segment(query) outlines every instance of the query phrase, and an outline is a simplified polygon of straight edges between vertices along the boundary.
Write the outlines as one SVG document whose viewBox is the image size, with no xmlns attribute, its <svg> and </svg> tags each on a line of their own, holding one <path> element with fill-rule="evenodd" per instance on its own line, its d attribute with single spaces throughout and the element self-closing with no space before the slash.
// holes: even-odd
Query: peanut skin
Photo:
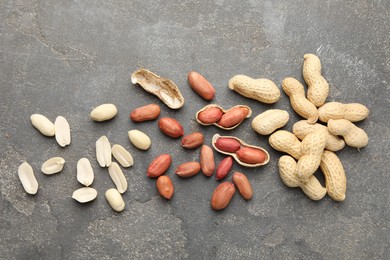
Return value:
<svg viewBox="0 0 390 260">
<path fill-rule="evenodd" d="M 157 189 L 160 195 L 165 198 L 165 199 L 170 200 L 174 193 L 174 187 L 172 182 L 169 176 L 165 175 L 159 176 L 156 182 Z"/>
<path fill-rule="evenodd" d="M 224 182 L 220 184 L 219 184 L 214 191 L 211 200 L 211 207 L 215 210 L 221 210 L 227 207 L 231 200 L 235 192 L 235 188 L 233 183 L 229 182 Z"/>
<path fill-rule="evenodd" d="M 253 79 L 247 76 L 243 75 L 237 75 L 229 80 L 229 88 L 235 91 L 241 95 L 249 98 L 257 100 L 264 103 L 270 104 L 274 103 L 278 101 L 280 97 L 280 92 L 279 88 L 275 84 L 275 83 L 270 80 L 266 79 Z"/>
<path fill-rule="evenodd" d="M 294 135 L 298 137 L 301 140 L 310 133 L 311 133 L 319 129 L 326 129 L 327 134 L 326 137 L 326 144 L 325 149 L 332 151 L 338 151 L 344 148 L 345 147 L 345 143 L 343 139 L 342 139 L 337 136 L 330 133 L 326 126 L 317 123 L 313 124 L 309 124 L 306 120 L 302 120 L 297 122 L 293 125 L 293 131 Z"/>
<path fill-rule="evenodd" d="M 140 107 L 139 107 L 133 110 L 130 115 L 130 119 L 135 122 L 140 122 L 152 120 L 156 119 L 159 115 L 161 110 L 159 106 L 156 104 L 150 104 Z"/>
<path fill-rule="evenodd" d="M 307 119 L 310 124 L 314 124 L 318 119 L 318 112 L 316 106 L 307 99 L 306 99 L 303 85 L 297 80 L 293 78 L 289 77 L 284 79 L 282 83 L 282 87 L 284 91 L 290 98 L 290 102 L 293 109 L 297 113 L 304 118 Z"/>
<path fill-rule="evenodd" d="M 283 183 L 289 187 L 297 187 L 301 188 L 304 193 L 312 200 L 319 200 L 323 198 L 326 194 L 327 190 L 323 187 L 315 176 L 311 175 L 306 183 L 302 183 L 299 179 L 297 175 L 297 163 L 291 156 L 285 155 L 280 158 L 278 163 L 279 169 L 279 173 Z"/>
<path fill-rule="evenodd" d="M 206 80 L 202 75 L 194 71 L 191 71 L 188 75 L 188 82 L 191 88 L 198 94 L 203 98 L 208 101 L 213 99 L 215 95 L 215 90 L 211 83 Z"/>
<path fill-rule="evenodd" d="M 337 201 L 341 201 L 345 200 L 346 194 L 345 196 L 346 190 L 346 177 L 344 169 L 340 160 L 335 153 L 325 150 L 322 155 L 320 167 L 323 173 L 325 178 L 325 182 L 328 195 L 333 199 Z"/>
<path fill-rule="evenodd" d="M 212 148 L 206 145 L 202 145 L 200 153 L 200 162 L 202 173 L 206 176 L 210 177 L 214 172 L 215 168 L 215 164 L 214 155 Z"/>
<path fill-rule="evenodd" d="M 361 104 L 357 103 L 353 103 L 345 104 L 338 102 L 329 102 L 318 108 L 319 120 L 323 122 L 327 122 L 331 119 L 345 119 L 351 122 L 355 122 L 363 120 L 368 116 L 369 112 L 368 108 Z"/>
<path fill-rule="evenodd" d="M 240 172 L 234 172 L 232 179 L 242 197 L 246 200 L 250 200 L 252 198 L 253 194 L 253 190 L 251 185 L 245 174 L 244 174 Z"/>
<path fill-rule="evenodd" d="M 249 113 L 249 110 L 245 108 L 241 107 L 235 107 L 231 109 L 230 109 L 225 112 L 217 123 L 219 125 L 225 128 L 229 128 L 234 126 L 240 123 L 246 118 Z"/>
<path fill-rule="evenodd" d="M 189 177 L 191 177 L 199 173 L 201 167 L 200 163 L 196 162 L 187 162 L 182 164 L 177 167 L 175 172 L 178 176 L 186 178 Z"/>
<path fill-rule="evenodd" d="M 278 130 L 269 137 L 269 144 L 276 150 L 282 152 L 287 153 L 292 156 L 296 159 L 298 159 L 302 156 L 301 143 L 297 137 L 293 134 L 287 131 L 283 130 Z"/>
<path fill-rule="evenodd" d="M 343 137 L 346 144 L 352 147 L 361 148 L 367 145 L 368 143 L 368 137 L 365 131 L 362 129 L 358 127 L 351 122 L 345 119 L 330 119 L 328 122 L 328 129 L 332 134 L 341 136 Z"/>
<path fill-rule="evenodd" d="M 321 64 L 320 60 L 316 55 L 312 54 L 304 54 L 303 73 L 303 77 L 305 81 L 308 86 L 307 97 L 309 101 L 313 103 L 317 108 L 323 105 L 329 93 L 329 84 L 321 74 Z"/>
</svg>

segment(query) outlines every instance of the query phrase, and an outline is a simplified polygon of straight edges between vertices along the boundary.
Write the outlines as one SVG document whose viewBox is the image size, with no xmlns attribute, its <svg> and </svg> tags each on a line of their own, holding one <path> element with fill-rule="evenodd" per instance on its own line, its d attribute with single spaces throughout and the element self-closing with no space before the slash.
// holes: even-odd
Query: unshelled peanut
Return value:
<svg viewBox="0 0 390 260">
<path fill-rule="evenodd" d="M 275 130 L 280 128 L 287 124 L 287 123 L 289 119 L 289 115 L 287 111 L 278 109 L 270 109 L 255 117 L 252 122 L 252 126 L 253 130 L 262 135 L 268 135 L 274 132 Z"/>
<path fill-rule="evenodd" d="M 341 136 L 343 137 L 346 144 L 352 147 L 361 148 L 367 145 L 368 143 L 368 136 L 364 130 L 358 127 L 351 122 L 345 119 L 330 119 L 327 126 L 329 130 L 332 134 Z"/>
<path fill-rule="evenodd" d="M 317 108 L 323 105 L 329 93 L 329 84 L 321 74 L 321 64 L 320 60 L 317 55 L 311 54 L 304 54 L 303 73 L 303 77 L 305 81 L 308 86 L 307 97 L 309 101 L 313 103 Z"/>
<path fill-rule="evenodd" d="M 321 156 L 325 147 L 326 143 L 326 130 L 320 129 L 307 135 L 302 141 L 301 147 L 302 151 L 302 157 L 298 159 L 297 166 L 297 176 L 301 182 L 306 183 L 309 181 L 309 177 L 314 174 L 317 169 L 319 168 L 321 160 Z"/>
<path fill-rule="evenodd" d="M 330 102 L 325 104 L 318 108 L 319 120 L 323 122 L 327 122 L 331 119 L 345 119 L 351 122 L 355 122 L 363 120 L 367 117 L 369 113 L 369 109 L 365 106 L 361 104 L 357 103 L 353 103 L 345 104 L 338 102 Z"/>
<path fill-rule="evenodd" d="M 264 103 L 270 104 L 274 103 L 278 101 L 280 97 L 280 92 L 279 88 L 275 84 L 275 83 L 268 79 L 260 78 L 262 79 L 253 79 L 247 76 L 243 75 L 237 75 L 229 80 L 229 88 L 235 91 L 241 95 L 249 98 L 257 100 Z"/>
<path fill-rule="evenodd" d="M 291 156 L 285 155 L 280 157 L 278 165 L 279 167 L 279 173 L 283 183 L 289 187 L 297 187 L 301 188 L 304 193 L 312 200 L 319 200 L 323 198 L 326 194 L 326 189 L 323 187 L 315 176 L 311 175 L 306 183 L 302 183 L 299 179 L 297 175 L 297 163 Z"/>
<path fill-rule="evenodd" d="M 325 183 L 328 195 L 333 199 L 337 201 L 341 201 L 345 200 L 346 194 L 345 196 L 346 190 L 346 177 L 344 169 L 340 160 L 336 154 L 330 151 L 325 150 L 321 157 L 321 161 L 320 168 L 324 175 L 325 179 Z"/>
<path fill-rule="evenodd" d="M 283 130 L 278 130 L 269 137 L 269 143 L 275 150 L 286 153 L 292 156 L 296 159 L 298 159 L 302 156 L 301 143 L 297 137 L 293 134 L 290 132 Z"/>
<path fill-rule="evenodd" d="M 285 92 L 290 98 L 290 102 L 293 110 L 301 116 L 308 120 L 309 123 L 311 124 L 315 123 L 318 119 L 318 112 L 316 106 L 307 99 L 306 99 L 303 85 L 297 80 L 293 78 L 289 77 L 284 79 L 282 83 L 282 87 Z"/>
<path fill-rule="evenodd" d="M 338 151 L 344 148 L 345 144 L 344 140 L 335 135 L 331 134 L 327 128 L 327 127 L 318 123 L 313 124 L 309 124 L 306 120 L 300 120 L 293 125 L 293 131 L 294 135 L 298 137 L 301 140 L 303 140 L 305 136 L 319 129 L 326 129 L 327 134 L 326 137 L 326 144 L 325 149 L 332 151 Z"/>
</svg>

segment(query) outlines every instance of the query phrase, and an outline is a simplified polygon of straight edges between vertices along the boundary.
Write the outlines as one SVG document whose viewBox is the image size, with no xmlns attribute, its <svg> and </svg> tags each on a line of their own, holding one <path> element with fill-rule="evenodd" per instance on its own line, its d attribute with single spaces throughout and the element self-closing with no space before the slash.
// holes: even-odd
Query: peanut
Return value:
<svg viewBox="0 0 390 260">
<path fill-rule="evenodd" d="M 325 104 L 318 108 L 319 118 L 322 122 L 327 122 L 331 119 L 345 119 L 351 122 L 355 122 L 363 120 L 368 116 L 369 112 L 368 108 L 361 104 L 357 103 L 353 103 L 345 104 L 338 102 L 330 102 Z"/>
<path fill-rule="evenodd" d="M 229 153 L 234 153 L 240 149 L 241 145 L 236 139 L 230 138 L 218 138 L 216 142 L 214 143 L 217 148 L 222 151 Z"/>
<path fill-rule="evenodd" d="M 243 166 L 248 167 L 257 167 L 262 166 L 268 163 L 270 159 L 268 152 L 264 148 L 257 146 L 251 145 L 246 143 L 242 140 L 236 137 L 232 136 L 220 136 L 219 134 L 215 134 L 212 139 L 212 144 L 215 150 L 223 154 L 230 155 L 236 160 L 236 162 Z"/>
<path fill-rule="evenodd" d="M 223 114 L 221 118 L 217 123 L 219 125 L 225 128 L 229 128 L 234 126 L 240 123 L 246 118 L 249 113 L 249 110 L 245 108 L 241 107 L 235 107 L 225 112 L 225 114 Z"/>
<path fill-rule="evenodd" d="M 229 182 L 224 182 L 220 184 L 219 184 L 214 191 L 210 202 L 211 206 L 214 210 L 221 210 L 227 207 L 231 200 L 235 192 L 235 188 L 233 183 Z"/>
<path fill-rule="evenodd" d="M 296 79 L 289 77 L 291 78 L 285 78 L 282 83 L 282 87 L 285 92 L 290 98 L 290 102 L 293 110 L 301 116 L 308 120 L 309 123 L 311 124 L 315 123 L 318 119 L 318 112 L 316 106 L 307 99 L 306 99 L 303 85 Z"/>
<path fill-rule="evenodd" d="M 290 155 L 296 159 L 298 159 L 302 156 L 301 143 L 297 137 L 293 134 L 287 131 L 283 130 L 278 130 L 269 137 L 269 143 L 275 150 L 286 153 Z"/>
<path fill-rule="evenodd" d="M 119 212 L 123 211 L 125 207 L 125 203 L 121 195 L 117 189 L 113 188 L 109 189 L 105 192 L 106 201 L 107 200 L 112 209 L 118 212 Z"/>
<path fill-rule="evenodd" d="M 287 123 L 289 119 L 289 115 L 287 111 L 278 109 L 270 109 L 255 117 L 252 122 L 252 126 L 253 130 L 262 135 L 268 135 L 275 131 L 277 129 L 282 127 L 287 124 Z"/>
<path fill-rule="evenodd" d="M 143 150 L 147 150 L 150 148 L 151 144 L 151 139 L 144 133 L 136 129 L 128 131 L 128 135 L 129 139 L 132 144 L 139 149 Z"/>
<path fill-rule="evenodd" d="M 219 164 L 216 171 L 216 179 L 219 180 L 220 180 L 226 177 L 231 169 L 233 164 L 233 160 L 231 156 L 227 156 L 229 157 L 224 158 Z"/>
<path fill-rule="evenodd" d="M 182 164 L 177 167 L 175 172 L 178 176 L 183 177 L 191 177 L 195 175 L 199 172 L 201 168 L 200 163 L 196 162 L 187 162 Z"/>
<path fill-rule="evenodd" d="M 131 75 L 131 82 L 134 84 L 138 84 L 146 91 L 157 96 L 162 102 L 172 109 L 177 109 L 181 108 L 184 104 L 185 100 L 176 84 L 172 81 L 168 79 L 163 78 L 148 70 L 144 69 L 140 69 L 136 71 Z"/>
<path fill-rule="evenodd" d="M 241 95 L 249 98 L 257 100 L 264 103 L 270 104 L 274 103 L 278 101 L 280 97 L 280 92 L 279 88 L 275 84 L 275 83 L 270 80 L 266 79 L 253 79 L 247 76 L 243 75 L 237 75 L 229 80 L 229 88 L 235 91 Z"/>
<path fill-rule="evenodd" d="M 304 193 L 312 200 L 319 200 L 323 198 L 326 194 L 326 189 L 323 187 L 315 176 L 311 175 L 307 183 L 302 183 L 299 179 L 297 175 L 297 164 L 295 160 L 291 157 L 287 155 L 283 155 L 285 156 L 280 157 L 278 164 L 279 168 L 279 173 L 282 181 L 286 186 L 291 187 L 297 187 L 301 188 Z"/>
<path fill-rule="evenodd" d="M 213 99 L 215 95 L 215 90 L 213 86 L 200 74 L 194 71 L 191 71 L 188 75 L 188 82 L 191 88 L 198 94 L 203 98 L 208 101 Z"/>
<path fill-rule="evenodd" d="M 367 145 L 368 143 L 368 137 L 365 131 L 362 129 L 358 127 L 351 122 L 345 119 L 330 119 L 328 122 L 328 129 L 332 134 L 341 136 L 343 137 L 346 144 L 352 147 L 361 148 Z"/>
<path fill-rule="evenodd" d="M 250 200 L 252 198 L 253 194 L 253 190 L 249 181 L 245 175 L 243 173 L 239 172 L 234 172 L 232 178 L 233 181 L 242 197 L 246 200 Z"/>
<path fill-rule="evenodd" d="M 172 160 L 171 156 L 168 154 L 161 154 L 161 155 L 155 158 L 149 165 L 147 171 L 147 176 L 151 178 L 155 178 L 158 177 L 167 171 L 171 164 Z"/>
<path fill-rule="evenodd" d="M 345 144 L 344 140 L 339 138 L 339 137 L 330 133 L 326 126 L 317 123 L 313 124 L 309 124 L 306 120 L 302 120 L 297 122 L 293 125 L 293 133 L 301 140 L 308 134 L 313 132 L 319 129 L 326 129 L 327 134 L 326 135 L 326 144 L 325 149 L 332 151 L 338 151 L 344 148 Z"/>
<path fill-rule="evenodd" d="M 111 119 L 117 115 L 118 111 L 115 105 L 113 104 L 102 104 L 93 109 L 90 114 L 91 119 L 98 122 L 106 121 Z"/>
<path fill-rule="evenodd" d="M 169 176 L 165 175 L 161 175 L 163 176 L 159 176 L 156 182 L 157 189 L 160 195 L 165 198 L 165 199 L 170 200 L 174 193 L 174 186 Z"/>
<path fill-rule="evenodd" d="M 309 101 L 313 103 L 317 108 L 323 105 L 329 93 L 329 84 L 321 74 L 321 64 L 320 60 L 316 55 L 312 54 L 304 54 L 303 73 L 303 77 L 305 81 L 308 86 L 307 97 Z"/>
<path fill-rule="evenodd" d="M 30 118 L 32 125 L 40 132 L 44 135 L 50 137 L 55 136 L 55 128 L 54 123 L 51 122 L 46 116 L 39 114 L 32 114 Z"/>
<path fill-rule="evenodd" d="M 150 104 L 140 107 L 139 107 L 133 110 L 130 115 L 130 119 L 135 122 L 140 122 L 153 120 L 157 118 L 160 114 L 161 109 L 160 108 L 157 104 Z"/>
<path fill-rule="evenodd" d="M 202 111 L 198 112 L 197 117 L 198 121 L 199 121 L 204 124 L 212 124 L 217 122 L 218 121 L 219 121 L 223 114 L 223 112 L 220 107 L 216 107 L 212 106 L 214 107 L 209 107 Z"/>
<path fill-rule="evenodd" d="M 201 169 L 204 175 L 210 177 L 213 173 L 215 169 L 215 164 L 213 151 L 210 147 L 206 145 L 202 145 L 200 153 L 200 161 Z"/>
<path fill-rule="evenodd" d="M 321 156 L 323 152 L 326 142 L 326 132 L 323 128 L 316 131 L 307 135 L 302 141 L 301 147 L 302 151 L 302 155 L 299 159 L 297 163 L 297 176 L 301 182 L 306 183 L 309 181 L 309 177 L 314 174 L 317 169 L 319 168 L 321 160 Z"/>
<path fill-rule="evenodd" d="M 158 125 L 161 131 L 165 134 L 173 138 L 177 138 L 182 136 L 184 135 L 184 131 L 183 127 L 176 119 L 172 118 L 161 118 L 158 123 Z"/>
<path fill-rule="evenodd" d="M 202 133 L 198 132 L 195 132 L 191 134 L 184 137 L 183 138 L 181 143 L 182 147 L 189 149 L 192 149 L 198 147 L 203 144 L 204 140 L 204 137 Z"/>
<path fill-rule="evenodd" d="M 346 186 L 346 177 L 344 169 L 340 160 L 335 153 L 325 150 L 322 155 L 320 167 L 324 175 L 325 179 L 326 189 L 329 196 L 333 199 L 337 201 L 341 201 L 345 200 Z"/>
<path fill-rule="evenodd" d="M 262 150 L 253 148 L 251 147 L 241 147 L 236 153 L 236 155 L 240 161 L 249 164 L 258 164 L 262 163 L 267 159 L 267 155 Z"/>
</svg>

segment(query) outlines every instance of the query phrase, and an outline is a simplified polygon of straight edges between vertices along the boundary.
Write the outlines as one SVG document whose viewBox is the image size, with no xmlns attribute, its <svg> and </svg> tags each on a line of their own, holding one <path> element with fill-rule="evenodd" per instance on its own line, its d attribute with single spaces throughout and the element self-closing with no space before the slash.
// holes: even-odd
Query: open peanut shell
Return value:
<svg viewBox="0 0 390 260">
<path fill-rule="evenodd" d="M 233 157 L 236 161 L 238 163 L 243 166 L 248 167 L 257 167 L 265 165 L 269 162 L 270 158 L 269 154 L 265 149 L 261 147 L 248 144 L 240 139 L 236 137 L 232 136 L 220 136 L 219 134 L 215 134 L 212 139 L 212 145 L 215 150 L 223 154 L 229 155 Z M 240 146 L 248 147 L 261 150 L 261 151 L 265 153 L 266 157 L 266 158 L 262 163 L 252 164 L 246 163 L 241 161 L 236 154 L 237 153 L 226 152 L 219 149 L 215 146 L 215 144 L 218 138 L 231 138 L 236 140 L 242 145 Z"/>
<path fill-rule="evenodd" d="M 168 79 L 163 78 L 148 70 L 144 69 L 140 69 L 136 71 L 131 75 L 131 82 L 134 84 L 138 84 L 146 91 L 155 95 L 165 104 L 172 109 L 177 109 L 181 108 L 184 104 L 184 98 L 176 84 L 172 81 Z"/>
<path fill-rule="evenodd" d="M 235 128 L 242 123 L 245 119 L 250 117 L 252 113 L 252 112 L 251 108 L 245 105 L 238 105 L 234 106 L 227 110 L 220 106 L 216 104 L 210 104 L 208 105 L 207 105 L 201 109 L 196 113 L 196 121 L 200 124 L 206 126 L 210 125 L 214 125 L 222 129 L 226 130 L 230 130 Z M 231 127 L 224 127 L 218 124 L 218 122 L 212 123 L 204 123 L 200 120 L 199 119 L 199 114 L 209 108 L 212 108 L 210 107 L 215 107 L 220 109 L 224 114 L 228 112 L 228 111 L 238 107 L 246 108 L 249 111 L 245 118 L 242 121 Z"/>
</svg>

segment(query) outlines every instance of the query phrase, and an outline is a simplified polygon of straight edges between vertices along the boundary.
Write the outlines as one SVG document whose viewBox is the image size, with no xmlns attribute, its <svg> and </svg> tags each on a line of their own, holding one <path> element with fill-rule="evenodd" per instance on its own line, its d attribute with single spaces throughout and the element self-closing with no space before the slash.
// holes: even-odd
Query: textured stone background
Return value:
<svg viewBox="0 0 390 260">
<path fill-rule="evenodd" d="M 219 0 L 212 4 L 205 1 L 76 1 L 0 0 L 0 236 L 0 259 L 110 259 L 114 258 L 143 259 L 157 258 L 168 259 L 385 259 L 390 257 L 389 202 L 389 148 L 390 2 L 385 0 L 311 1 L 245 1 Z M 278 176 L 277 161 L 281 154 L 275 151 L 268 145 L 267 138 L 257 134 L 250 128 L 251 118 L 229 133 L 213 127 L 202 127 L 194 121 L 195 112 L 207 104 L 189 88 L 185 77 L 190 70 L 197 70 L 213 83 L 217 92 L 215 102 L 227 108 L 237 104 L 246 104 L 252 108 L 254 116 L 270 108 L 280 108 L 290 111 L 290 120 L 285 129 L 290 130 L 294 122 L 301 119 L 291 109 L 287 96 L 283 93 L 280 101 L 273 105 L 266 105 L 240 96 L 227 88 L 228 79 L 237 74 L 270 78 L 279 86 L 285 77 L 292 76 L 302 80 L 301 71 L 304 53 L 315 53 L 321 57 L 324 75 L 331 85 L 329 101 L 360 102 L 369 107 L 371 112 L 368 119 L 356 125 L 366 130 L 370 138 L 369 145 L 361 150 L 346 148 L 338 154 L 344 164 L 348 180 L 347 199 L 340 204 L 326 197 L 319 202 L 311 202 L 300 190 L 285 187 Z M 175 117 L 183 123 L 186 133 L 198 130 L 204 133 L 208 144 L 215 133 L 234 135 L 269 150 L 272 160 L 266 167 L 246 170 L 235 163 L 234 170 L 245 172 L 253 185 L 255 197 L 248 203 L 236 194 L 228 208 L 221 212 L 210 210 L 209 201 L 217 180 L 200 175 L 186 180 L 174 177 L 174 170 L 180 163 L 198 159 L 199 150 L 190 151 L 180 148 L 180 141 L 168 138 L 157 129 L 157 121 L 135 124 L 128 119 L 130 110 L 152 102 L 160 103 L 163 116 Z M 120 214 L 114 213 L 105 201 L 104 191 L 114 186 L 105 169 L 100 168 L 95 159 L 95 141 L 105 133 L 112 143 L 123 144 L 133 155 L 136 164 L 125 172 L 130 187 L 124 195 L 126 210 Z M 178 83 L 187 103 L 178 111 L 169 110 L 156 98 L 130 83 L 130 73 L 143 66 Z M 145 177 L 145 170 L 150 161 L 161 153 L 171 153 L 175 160 L 169 171 L 177 190 L 169 203 L 158 196 L 154 181 Z M 43 113 L 53 120 L 59 115 L 67 117 L 72 129 L 72 145 L 61 149 L 52 138 L 45 138 L 32 127 L 29 118 L 32 113 Z M 92 161 L 96 179 L 93 185 L 99 192 L 98 199 L 88 205 L 80 205 L 71 198 L 72 191 L 82 186 L 76 180 L 76 163 L 83 156 Z M 33 167 L 41 188 L 36 196 L 29 196 L 23 190 L 17 176 L 17 168 L 26 159 Z M 92 107 L 108 102 L 117 104 L 119 115 L 108 123 L 95 123 L 88 119 Z M 146 152 L 138 151 L 128 142 L 127 131 L 135 128 L 145 131 L 153 140 L 152 148 Z M 44 176 L 40 171 L 41 164 L 52 156 L 62 156 L 67 161 L 63 172 L 53 176 Z M 224 157 L 217 154 L 217 163 Z"/>
</svg>

